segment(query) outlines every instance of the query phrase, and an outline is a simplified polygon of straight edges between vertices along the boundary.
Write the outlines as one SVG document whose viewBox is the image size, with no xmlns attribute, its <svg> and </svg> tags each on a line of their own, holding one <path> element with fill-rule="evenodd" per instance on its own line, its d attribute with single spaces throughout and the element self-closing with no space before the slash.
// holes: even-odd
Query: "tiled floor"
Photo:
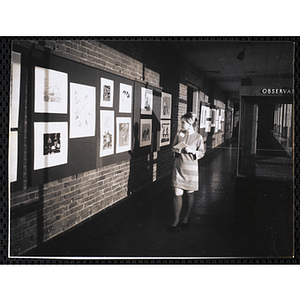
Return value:
<svg viewBox="0 0 300 300">
<path fill-rule="evenodd" d="M 155 197 L 123 218 L 105 231 L 97 230 L 97 220 L 91 221 L 82 227 L 74 230 L 69 240 L 67 235 L 61 239 L 55 239 L 29 252 L 25 256 L 43 257 L 48 256 L 71 257 L 152 258 L 184 258 L 189 257 L 193 258 L 214 257 L 222 258 L 255 257 L 287 257 L 292 255 L 292 230 L 293 222 L 292 199 L 292 191 L 284 186 L 279 194 L 272 182 L 270 187 L 265 184 L 259 184 L 248 181 L 237 189 L 235 175 L 237 150 L 235 146 L 231 145 L 218 149 L 200 162 L 200 190 L 195 193 L 195 202 L 191 215 L 191 220 L 188 226 L 171 232 L 168 227 L 173 218 L 172 193 L 170 186 L 164 185 L 159 197 Z"/>
</svg>

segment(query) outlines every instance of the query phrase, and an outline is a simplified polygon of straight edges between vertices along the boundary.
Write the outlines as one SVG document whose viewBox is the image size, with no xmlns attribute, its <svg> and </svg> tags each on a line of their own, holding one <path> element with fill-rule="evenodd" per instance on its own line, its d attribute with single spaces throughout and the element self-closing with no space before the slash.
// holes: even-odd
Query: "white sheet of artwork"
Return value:
<svg viewBox="0 0 300 300">
<path fill-rule="evenodd" d="M 18 155 L 18 132 L 16 131 L 12 131 L 10 132 L 9 149 L 9 174 L 10 182 L 13 182 L 17 181 L 17 175 Z"/>
<path fill-rule="evenodd" d="M 161 118 L 164 119 L 171 119 L 172 101 L 172 95 L 167 93 L 162 92 L 161 99 Z"/>
<path fill-rule="evenodd" d="M 205 128 L 206 126 L 207 113 L 208 113 L 207 109 L 205 105 L 201 105 L 201 109 L 200 122 L 200 128 Z"/>
<path fill-rule="evenodd" d="M 219 109 L 216 109 L 215 120 L 215 131 L 218 131 L 219 129 Z"/>
<path fill-rule="evenodd" d="M 141 119 L 140 122 L 140 147 L 142 147 L 146 146 L 151 145 L 152 129 L 152 120 L 148 119 Z"/>
<path fill-rule="evenodd" d="M 219 112 L 219 130 L 222 130 L 222 109 L 220 109 Z"/>
<path fill-rule="evenodd" d="M 149 89 L 142 87 L 141 90 L 141 114 L 151 115 L 152 114 L 153 104 L 153 91 L 150 89 Z"/>
<path fill-rule="evenodd" d="M 69 74 L 49 69 L 39 67 L 35 67 L 35 107 L 34 111 L 37 113 L 50 113 L 65 114 L 67 113 L 68 103 L 67 99 L 68 93 L 67 86 L 68 88 L 68 75 Z"/>
<path fill-rule="evenodd" d="M 114 81 L 105 78 L 101 78 L 101 83 L 100 102 L 100 106 L 105 107 L 113 107 L 114 88 Z"/>
<path fill-rule="evenodd" d="M 169 120 L 161 120 L 161 124 L 160 145 L 161 146 L 169 145 L 170 144 L 171 136 L 171 121 Z"/>
<path fill-rule="evenodd" d="M 211 127 L 215 127 L 216 121 L 216 109 L 211 109 Z"/>
<path fill-rule="evenodd" d="M 12 52 L 11 72 L 10 103 L 10 128 L 18 128 L 19 120 L 19 116 L 20 96 L 20 92 L 21 70 L 21 55 L 20 53 Z"/>
<path fill-rule="evenodd" d="M 42 169 L 59 165 L 66 164 L 68 161 L 68 122 L 51 122 L 47 123 L 41 122 L 34 122 L 34 170 Z"/>
<path fill-rule="evenodd" d="M 102 110 L 100 112 L 100 157 L 110 155 L 114 153 L 114 111 L 110 111 Z"/>
<path fill-rule="evenodd" d="M 131 118 L 129 117 L 120 117 L 116 118 L 117 135 L 116 152 L 118 153 L 127 151 L 131 150 L 131 131 L 132 133 L 131 126 Z"/>
<path fill-rule="evenodd" d="M 95 106 L 96 102 L 95 99 L 96 95 L 96 91 L 95 87 L 73 83 L 70 83 L 70 138 L 74 138 L 94 136 L 95 134 Z"/>
<path fill-rule="evenodd" d="M 131 113 L 132 109 L 132 87 L 133 86 L 121 83 L 120 82 L 120 86 L 119 105 L 119 112 L 122 113 Z"/>
<path fill-rule="evenodd" d="M 211 113 L 212 113 L 210 108 L 208 107 L 206 107 L 207 113 L 207 117 L 206 121 L 205 132 L 210 132 L 211 128 Z"/>
</svg>

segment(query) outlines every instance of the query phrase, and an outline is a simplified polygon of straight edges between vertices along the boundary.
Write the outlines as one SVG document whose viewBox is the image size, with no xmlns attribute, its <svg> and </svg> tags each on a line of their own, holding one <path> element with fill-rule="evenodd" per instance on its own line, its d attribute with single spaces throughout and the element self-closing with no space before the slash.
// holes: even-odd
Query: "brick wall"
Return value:
<svg viewBox="0 0 300 300">
<path fill-rule="evenodd" d="M 24 141 L 25 145 L 24 158 L 25 162 L 23 171 L 24 175 L 22 191 L 11 192 L 10 255 L 19 255 L 47 240 L 69 229 L 130 195 L 138 192 L 153 182 L 170 174 L 173 165 L 171 152 L 168 147 L 162 148 L 154 159 L 152 154 L 150 158 L 145 153 L 137 158 L 110 165 L 97 169 L 64 178 L 35 187 L 27 187 L 27 172 L 26 168 L 27 152 L 26 146 L 27 124 L 27 108 L 25 107 Z M 16 44 L 26 47 L 34 44 L 37 49 L 49 51 L 54 54 L 83 64 L 101 69 L 134 80 L 142 81 L 159 88 L 160 80 L 160 74 L 148 68 L 144 68 L 142 63 L 113 49 L 96 41 L 68 40 L 35 41 L 21 41 Z"/>
</svg>

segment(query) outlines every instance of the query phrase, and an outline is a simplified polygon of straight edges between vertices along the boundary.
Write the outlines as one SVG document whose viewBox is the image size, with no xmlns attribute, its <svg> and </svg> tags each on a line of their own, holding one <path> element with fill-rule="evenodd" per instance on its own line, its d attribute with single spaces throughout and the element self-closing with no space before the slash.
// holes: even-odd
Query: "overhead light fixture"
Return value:
<svg viewBox="0 0 300 300">
<path fill-rule="evenodd" d="M 238 59 L 242 61 L 244 60 L 245 52 L 246 47 L 244 47 L 244 49 L 237 55 L 237 59 Z"/>
</svg>

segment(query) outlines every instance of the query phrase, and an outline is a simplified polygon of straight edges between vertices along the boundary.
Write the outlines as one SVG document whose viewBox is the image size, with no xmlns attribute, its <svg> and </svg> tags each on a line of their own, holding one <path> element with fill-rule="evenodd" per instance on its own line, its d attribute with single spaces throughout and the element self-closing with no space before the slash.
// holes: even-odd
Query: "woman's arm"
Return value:
<svg viewBox="0 0 300 300">
<path fill-rule="evenodd" d="M 197 160 L 203 157 L 205 153 L 204 148 L 204 146 L 203 137 L 200 135 L 199 139 L 196 144 L 196 148 L 194 148 L 190 146 L 186 147 L 185 150 L 188 153 L 192 154 L 195 160 Z"/>
<path fill-rule="evenodd" d="M 198 141 L 195 155 L 197 160 L 202 158 L 205 154 L 204 145 L 204 143 L 202 135 L 200 135 L 199 141 Z"/>
<path fill-rule="evenodd" d="M 180 153 L 180 151 L 179 150 L 174 148 L 174 146 L 178 144 L 178 133 L 177 133 L 174 139 L 172 146 L 172 152 L 175 153 Z"/>
</svg>

